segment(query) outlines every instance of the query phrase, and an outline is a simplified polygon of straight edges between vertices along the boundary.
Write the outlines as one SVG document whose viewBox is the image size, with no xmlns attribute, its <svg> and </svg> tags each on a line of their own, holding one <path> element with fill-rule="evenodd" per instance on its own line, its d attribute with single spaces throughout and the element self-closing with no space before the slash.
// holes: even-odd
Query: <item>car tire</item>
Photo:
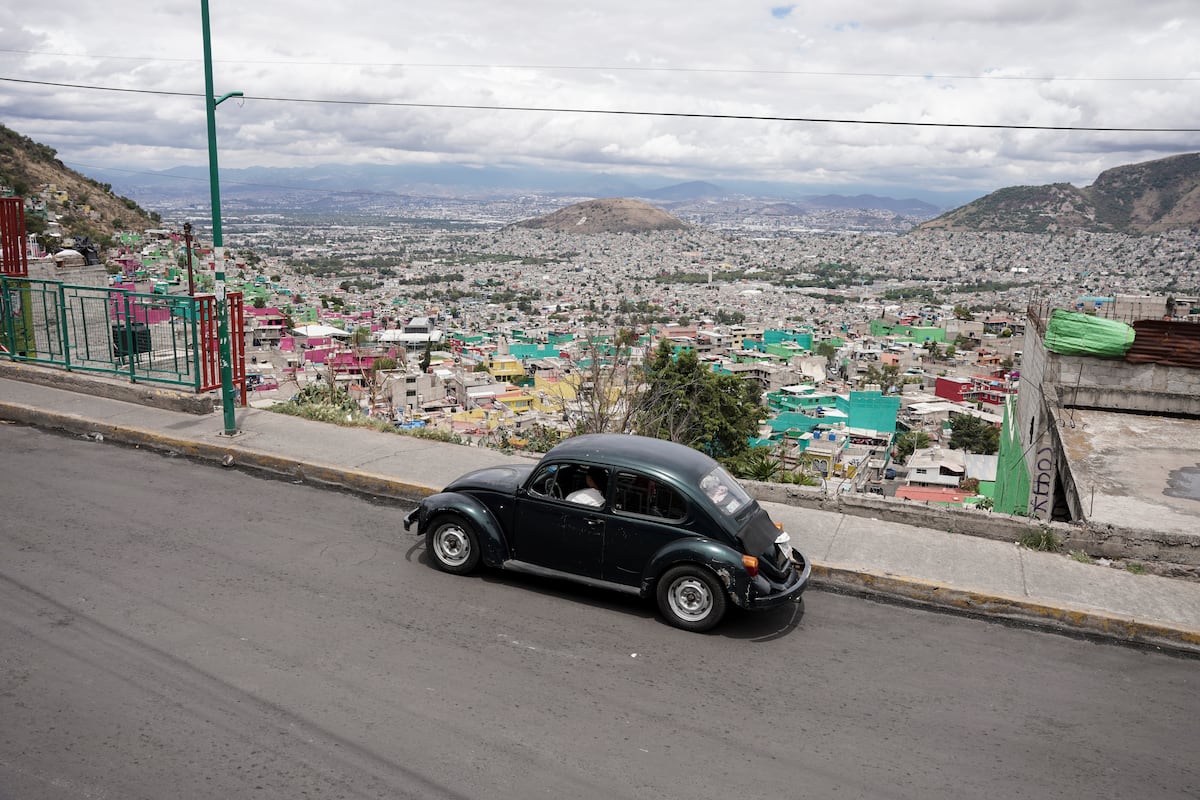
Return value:
<svg viewBox="0 0 1200 800">
<path fill-rule="evenodd" d="M 452 574 L 463 575 L 474 571 L 480 562 L 481 552 L 478 535 L 471 524 L 458 515 L 442 515 L 433 520 L 426 535 L 427 550 L 433 562 L 438 569 Z"/>
<path fill-rule="evenodd" d="M 723 588 L 712 573 L 702 567 L 691 565 L 680 565 L 670 569 L 659 578 L 656 592 L 658 605 L 667 622 L 676 627 L 693 632 L 708 631 L 720 622 L 726 611 L 727 603 Z"/>
</svg>

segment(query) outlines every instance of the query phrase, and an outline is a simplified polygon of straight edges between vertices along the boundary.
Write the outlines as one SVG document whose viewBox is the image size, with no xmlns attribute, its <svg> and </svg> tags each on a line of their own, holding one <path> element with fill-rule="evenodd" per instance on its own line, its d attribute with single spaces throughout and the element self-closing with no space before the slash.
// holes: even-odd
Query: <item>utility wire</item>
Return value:
<svg viewBox="0 0 1200 800">
<path fill-rule="evenodd" d="M 894 73 L 880 72 L 813 71 L 774 69 L 621 65 L 615 66 L 585 65 L 466 63 L 324 61 L 278 60 L 218 60 L 213 63 L 249 65 L 378 67 L 437 69 L 508 69 L 558 71 L 641 72 L 767 75 L 862 78 L 903 78 L 925 80 L 954 80 L 1064 82 L 1183 82 L 1200 81 L 1200 77 L 1151 76 L 1144 77 L 1040 76 Z M 198 59 L 174 57 L 155 57 L 85 54 L 7 49 L 0 48 L 0 53 L 90 59 L 136 61 L 140 62 L 203 63 Z"/>
<path fill-rule="evenodd" d="M 246 95 L 242 99 L 277 102 L 386 107 L 557 113 L 724 120 L 759 121 L 937 128 L 1088 132 L 1155 133 L 1200 133 L 1200 128 L 1171 128 L 1025 125 L 972 123 L 926 122 L 840 118 L 795 117 L 768 115 L 749 115 L 575 108 L 377 101 L 282 97 Z M 40 86 L 163 96 L 204 98 L 203 94 L 197 93 L 136 89 L 40 81 L 5 77 L 0 77 L 0 81 Z"/>
</svg>

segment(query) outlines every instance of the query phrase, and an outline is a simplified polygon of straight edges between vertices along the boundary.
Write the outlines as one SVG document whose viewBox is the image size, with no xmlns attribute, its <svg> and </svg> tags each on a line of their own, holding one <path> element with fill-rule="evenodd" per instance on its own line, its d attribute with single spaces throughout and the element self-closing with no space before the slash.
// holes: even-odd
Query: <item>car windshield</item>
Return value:
<svg viewBox="0 0 1200 800">
<path fill-rule="evenodd" d="M 751 498 L 736 480 L 722 467 L 717 467 L 702 478 L 698 484 L 703 492 L 721 512 L 731 517 L 735 516 L 749 505 Z"/>
</svg>

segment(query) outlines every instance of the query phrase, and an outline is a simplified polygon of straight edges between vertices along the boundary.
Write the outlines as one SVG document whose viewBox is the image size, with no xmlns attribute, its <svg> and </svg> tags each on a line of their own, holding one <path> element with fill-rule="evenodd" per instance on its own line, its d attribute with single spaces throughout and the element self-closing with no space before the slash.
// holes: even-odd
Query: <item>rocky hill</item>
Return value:
<svg viewBox="0 0 1200 800">
<path fill-rule="evenodd" d="M 0 184 L 11 190 L 14 195 L 25 198 L 38 198 L 62 226 L 65 237 L 85 236 L 95 244 L 106 245 L 116 231 L 143 231 L 159 224 L 158 216 L 144 210 L 135 201 L 114 194 L 109 185 L 100 183 L 68 168 L 58 158 L 55 150 L 0 125 Z M 45 228 L 46 220 L 38 214 L 26 211 L 26 226 L 29 231 L 40 234 Z M 54 193 L 42 190 L 49 185 L 54 187 Z"/>
<path fill-rule="evenodd" d="M 641 201 L 624 198 L 608 198 L 580 202 L 543 216 L 515 223 L 511 227 L 518 227 L 586 234 L 628 232 L 636 233 L 654 231 L 687 229 L 687 224 L 662 210 Z"/>
<path fill-rule="evenodd" d="M 1002 189 L 920 225 L 918 229 L 936 229 L 964 231 L 1067 232 L 1076 230 L 1146 234 L 1175 229 L 1200 227 L 1200 152 L 1108 169 L 1092 185 L 1081 188 L 1065 183 L 1040 186 L 1021 186 Z"/>
</svg>

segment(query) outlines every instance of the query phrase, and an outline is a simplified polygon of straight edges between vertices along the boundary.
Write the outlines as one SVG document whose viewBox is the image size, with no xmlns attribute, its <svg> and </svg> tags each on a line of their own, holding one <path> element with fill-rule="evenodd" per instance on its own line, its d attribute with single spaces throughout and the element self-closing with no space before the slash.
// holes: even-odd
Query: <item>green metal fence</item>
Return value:
<svg viewBox="0 0 1200 800">
<path fill-rule="evenodd" d="M 0 276 L 0 342 L 8 358 L 77 370 L 125 376 L 132 380 L 188 387 L 196 391 L 202 390 L 202 336 L 199 324 L 202 298 L 139 293 L 110 288 L 67 285 L 54 281 Z"/>
</svg>

